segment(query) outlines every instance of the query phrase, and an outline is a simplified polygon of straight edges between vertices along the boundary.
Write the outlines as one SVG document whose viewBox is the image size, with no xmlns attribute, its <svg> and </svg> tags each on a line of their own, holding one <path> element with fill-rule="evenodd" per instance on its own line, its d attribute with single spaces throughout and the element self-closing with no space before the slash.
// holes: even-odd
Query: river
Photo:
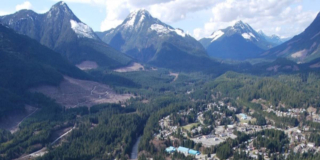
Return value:
<svg viewBox="0 0 320 160">
<path fill-rule="evenodd" d="M 130 159 L 134 160 L 132 159 L 137 159 L 138 157 L 138 147 L 141 139 L 141 135 L 140 138 L 139 136 L 135 143 L 132 149 L 132 150 L 131 154 Z"/>
</svg>

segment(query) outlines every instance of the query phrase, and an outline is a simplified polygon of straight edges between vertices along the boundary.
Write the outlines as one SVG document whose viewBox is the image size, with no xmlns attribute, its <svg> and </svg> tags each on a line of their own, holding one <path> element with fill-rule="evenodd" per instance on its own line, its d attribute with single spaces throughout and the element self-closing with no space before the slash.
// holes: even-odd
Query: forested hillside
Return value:
<svg viewBox="0 0 320 160">
<path fill-rule="evenodd" d="M 0 74 L 2 75 L 0 78 L 0 91 L 2 96 L 0 97 L 2 105 L 1 104 L 0 120 L 8 112 L 13 110 L 22 111 L 23 106 L 27 103 L 28 100 L 23 98 L 26 90 L 31 87 L 47 84 L 48 85 L 58 85 L 63 79 L 63 75 L 67 75 L 73 77 L 83 79 L 87 79 L 90 77 L 71 64 L 60 55 L 26 36 L 20 35 L 16 33 L 12 30 L 4 26 L 0 25 L 0 37 L 1 35 L 0 44 Z"/>
</svg>

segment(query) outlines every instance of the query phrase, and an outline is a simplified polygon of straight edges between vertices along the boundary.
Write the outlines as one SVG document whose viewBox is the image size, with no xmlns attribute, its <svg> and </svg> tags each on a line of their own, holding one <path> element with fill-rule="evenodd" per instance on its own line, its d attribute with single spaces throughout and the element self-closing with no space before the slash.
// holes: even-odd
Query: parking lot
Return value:
<svg viewBox="0 0 320 160">
<path fill-rule="evenodd" d="M 196 143 L 202 143 L 203 146 L 208 147 L 217 145 L 223 142 L 228 138 L 230 138 L 235 139 L 237 136 L 233 134 L 230 134 L 225 137 L 219 137 L 213 136 L 209 138 L 200 137 L 196 138 L 192 138 L 191 140 L 192 140 Z"/>
</svg>

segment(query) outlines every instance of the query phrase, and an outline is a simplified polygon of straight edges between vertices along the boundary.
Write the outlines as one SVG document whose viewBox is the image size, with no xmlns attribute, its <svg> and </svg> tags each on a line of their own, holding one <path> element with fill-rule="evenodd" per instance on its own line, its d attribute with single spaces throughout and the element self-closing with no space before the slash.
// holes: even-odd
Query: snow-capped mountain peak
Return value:
<svg viewBox="0 0 320 160">
<path fill-rule="evenodd" d="M 74 31 L 78 38 L 88 38 L 92 39 L 99 40 L 99 39 L 95 34 L 93 30 L 87 25 L 77 18 L 72 11 L 65 2 L 61 1 L 51 7 L 51 9 L 46 13 L 46 17 L 45 21 L 51 21 L 51 23 L 63 25 L 69 23 L 71 29 Z"/>
<path fill-rule="evenodd" d="M 120 26 L 119 28 L 123 31 L 129 31 L 127 32 L 135 31 L 137 32 L 142 31 L 142 32 L 145 30 L 151 33 L 152 32 L 156 32 L 158 35 L 163 36 L 169 34 L 175 33 L 177 35 L 183 37 L 185 37 L 189 34 L 185 33 L 182 29 L 176 29 L 162 22 L 156 18 L 152 17 L 152 16 L 147 10 L 143 9 L 139 9 L 130 13 L 129 15 Z"/>
<path fill-rule="evenodd" d="M 239 28 L 244 29 L 249 28 L 249 25 L 245 23 L 240 20 L 241 21 L 237 21 L 233 26 L 235 28 Z"/>
<path fill-rule="evenodd" d="M 130 13 L 129 15 L 124 21 L 122 25 L 126 28 L 134 28 L 136 26 L 140 26 L 146 21 L 156 21 L 158 20 L 154 19 L 148 11 L 144 9 L 139 9 L 141 10 L 137 10 Z"/>
<path fill-rule="evenodd" d="M 151 17 L 151 14 L 145 9 L 141 9 L 137 10 L 131 13 L 129 16 L 133 17 L 134 16 L 140 16 L 141 17 L 142 16 Z"/>
<path fill-rule="evenodd" d="M 231 32 L 234 32 L 240 34 L 244 39 L 248 40 L 252 40 L 259 41 L 259 37 L 257 36 L 259 36 L 249 24 L 245 23 L 240 20 L 241 21 L 236 22 L 231 28 Z"/>
<path fill-rule="evenodd" d="M 52 6 L 48 12 L 47 13 L 47 18 L 55 17 L 57 18 L 61 17 L 61 15 L 65 16 L 74 17 L 75 17 L 75 16 L 72 11 L 65 2 L 59 1 L 61 2 L 59 2 Z"/>
<path fill-rule="evenodd" d="M 56 11 L 60 12 L 61 11 L 65 13 L 72 13 L 73 14 L 71 10 L 65 2 L 61 1 L 57 3 L 51 7 L 50 11 Z"/>
<path fill-rule="evenodd" d="M 146 62 L 158 60 L 158 56 L 164 54 L 159 52 L 165 48 L 167 49 L 173 47 L 178 50 L 182 52 L 187 54 L 194 55 L 207 56 L 205 51 L 202 45 L 195 39 L 186 32 L 181 29 L 173 27 L 163 22 L 158 19 L 153 17 L 147 10 L 141 9 L 130 13 L 124 21 L 120 25 L 113 29 L 103 32 L 97 34 L 100 38 L 102 40 L 118 50 L 127 54 L 137 59 Z"/>
<path fill-rule="evenodd" d="M 259 57 L 259 53 L 263 53 L 264 51 L 269 49 L 279 44 L 283 43 L 283 39 L 276 35 L 270 36 L 265 35 L 261 30 L 258 32 L 253 29 L 250 25 L 241 21 L 237 21 L 234 25 L 227 27 L 228 28 L 218 30 L 212 33 L 211 36 L 201 39 L 200 41 L 207 51 L 207 53 L 211 56 L 224 59 L 236 59 L 243 60 L 241 59 L 254 58 Z"/>
<path fill-rule="evenodd" d="M 254 31 L 249 24 L 245 23 L 240 20 L 241 21 L 236 22 L 232 27 L 232 29 L 237 31 L 238 32 L 242 34 L 243 33 L 248 33 L 252 32 L 250 33 L 254 32 Z"/>
</svg>

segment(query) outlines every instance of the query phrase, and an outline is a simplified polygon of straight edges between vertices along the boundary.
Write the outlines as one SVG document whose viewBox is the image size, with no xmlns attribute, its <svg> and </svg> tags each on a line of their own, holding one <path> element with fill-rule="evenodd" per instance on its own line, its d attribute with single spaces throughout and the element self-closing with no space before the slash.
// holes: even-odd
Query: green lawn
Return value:
<svg viewBox="0 0 320 160">
<path fill-rule="evenodd" d="M 196 126 L 200 123 L 193 123 L 189 124 L 185 126 L 181 127 L 183 128 L 189 131 L 190 131 L 193 126 Z"/>
</svg>

